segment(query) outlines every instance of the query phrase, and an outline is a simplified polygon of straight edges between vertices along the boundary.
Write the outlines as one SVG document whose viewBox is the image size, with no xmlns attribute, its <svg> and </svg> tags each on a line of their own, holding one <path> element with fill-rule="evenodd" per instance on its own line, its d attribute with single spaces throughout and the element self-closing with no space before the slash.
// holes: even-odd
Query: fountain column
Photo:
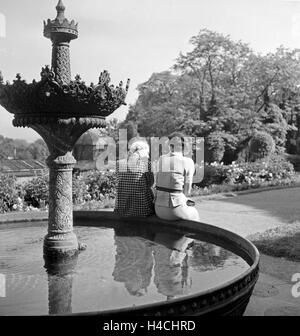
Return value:
<svg viewBox="0 0 300 336">
<path fill-rule="evenodd" d="M 72 190 L 72 175 L 73 167 L 76 161 L 72 154 L 72 150 L 77 140 L 89 127 L 85 125 L 76 125 L 66 123 L 58 126 L 56 124 L 36 125 L 31 126 L 38 133 L 39 133 L 46 143 L 49 149 L 50 155 L 47 159 L 47 164 L 49 168 L 49 199 L 48 232 L 44 240 L 44 257 L 52 259 L 58 259 L 62 257 L 70 257 L 77 254 L 79 246 L 77 238 L 73 230 L 73 213 Z"/>
<path fill-rule="evenodd" d="M 78 246 L 77 238 L 73 231 L 73 217 L 72 194 L 72 174 L 73 166 L 76 161 L 70 152 L 62 156 L 54 156 L 50 155 L 47 161 L 49 169 L 49 216 L 48 233 L 44 241 L 44 250 L 45 254 L 58 254 L 62 255 L 65 254 L 72 255 L 77 252 Z"/>
</svg>

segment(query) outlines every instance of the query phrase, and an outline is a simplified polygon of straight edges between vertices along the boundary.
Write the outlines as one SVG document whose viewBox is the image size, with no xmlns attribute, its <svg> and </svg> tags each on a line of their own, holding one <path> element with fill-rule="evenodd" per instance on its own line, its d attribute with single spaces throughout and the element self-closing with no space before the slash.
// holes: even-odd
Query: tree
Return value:
<svg viewBox="0 0 300 336">
<path fill-rule="evenodd" d="M 49 156 L 49 152 L 46 143 L 41 139 L 36 140 L 36 141 L 29 145 L 28 150 L 31 154 L 32 158 L 36 160 L 45 161 L 48 156 Z"/>
<path fill-rule="evenodd" d="M 49 154 L 48 149 L 45 143 L 42 139 L 39 139 L 34 142 L 30 144 L 25 140 L 21 139 L 14 139 L 6 138 L 0 135 L 0 159 L 6 159 L 10 158 L 22 160 L 34 159 L 36 160 L 45 161 L 45 160 Z"/>
<path fill-rule="evenodd" d="M 162 136 L 174 131 L 182 131 L 188 135 L 195 136 L 207 137 L 212 133 L 220 134 L 225 144 L 224 160 L 228 162 L 235 156 L 234 152 L 257 131 L 265 132 L 271 135 L 275 141 L 277 153 L 285 150 L 287 136 L 294 137 L 297 130 L 294 124 L 295 116 L 300 116 L 300 51 L 287 49 L 281 46 L 275 52 L 264 55 L 254 53 L 247 44 L 240 41 L 233 41 L 230 37 L 204 29 L 190 40 L 193 47 L 192 51 L 185 54 L 180 54 L 171 70 L 152 74 L 148 81 L 138 86 L 139 95 L 135 104 L 130 107 L 126 120 L 136 123 L 142 136 Z"/>
</svg>

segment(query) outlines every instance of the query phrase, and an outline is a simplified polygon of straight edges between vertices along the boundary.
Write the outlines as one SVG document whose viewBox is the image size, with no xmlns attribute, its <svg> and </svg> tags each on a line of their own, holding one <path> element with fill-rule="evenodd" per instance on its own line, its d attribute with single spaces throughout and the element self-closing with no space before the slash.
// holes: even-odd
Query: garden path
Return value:
<svg viewBox="0 0 300 336">
<path fill-rule="evenodd" d="M 210 200 L 203 198 L 195 198 L 200 217 L 200 221 L 206 223 L 218 226 L 229 230 L 239 234 L 245 237 L 251 234 L 259 232 L 263 232 L 269 229 L 282 225 L 295 222 L 300 220 L 300 188 L 288 188 L 284 189 L 275 190 L 239 195 L 236 197 L 226 197 Z"/>
<path fill-rule="evenodd" d="M 196 199 L 196 206 L 199 212 L 201 221 L 224 228 L 239 234 L 245 237 L 258 232 L 262 232 L 275 227 L 300 221 L 300 188 L 289 188 L 284 189 L 239 195 L 238 197 L 222 198 L 211 200 Z M 291 290 L 296 283 L 291 281 L 294 274 L 298 273 L 300 282 L 300 263 L 287 260 L 283 258 L 276 258 L 269 256 L 261 255 L 260 266 L 260 275 L 249 304 L 246 310 L 245 315 L 251 316 L 256 315 L 260 316 L 265 315 L 271 315 L 300 316 L 300 297 L 294 297 Z"/>
</svg>

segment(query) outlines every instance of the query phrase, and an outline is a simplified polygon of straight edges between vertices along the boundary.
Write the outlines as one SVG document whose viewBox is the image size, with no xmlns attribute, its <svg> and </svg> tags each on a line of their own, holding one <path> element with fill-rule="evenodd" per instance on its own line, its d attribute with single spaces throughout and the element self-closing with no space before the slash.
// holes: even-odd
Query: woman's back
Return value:
<svg viewBox="0 0 300 336">
<path fill-rule="evenodd" d="M 182 191 L 184 184 L 185 180 L 185 176 L 188 176 L 189 174 L 193 175 L 194 171 L 194 164 L 192 159 L 183 156 L 181 153 L 174 152 L 166 155 L 161 156 L 158 161 L 156 179 L 156 184 L 157 186 L 169 189 L 178 190 Z"/>
<path fill-rule="evenodd" d="M 147 157 L 141 157 L 137 152 L 130 155 L 128 160 L 121 160 L 117 162 L 117 194 L 115 208 L 115 213 L 121 216 L 136 216 L 143 217 L 148 216 L 154 213 L 153 198 L 154 198 L 151 186 L 153 185 L 154 181 L 153 175 L 151 169 L 151 165 Z"/>
</svg>

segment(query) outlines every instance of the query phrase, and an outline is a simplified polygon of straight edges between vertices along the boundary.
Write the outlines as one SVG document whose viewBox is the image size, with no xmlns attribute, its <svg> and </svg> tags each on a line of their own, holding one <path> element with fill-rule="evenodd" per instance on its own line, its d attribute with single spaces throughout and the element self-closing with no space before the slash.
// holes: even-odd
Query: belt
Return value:
<svg viewBox="0 0 300 336">
<path fill-rule="evenodd" d="M 166 188 L 162 187 L 156 186 L 156 190 L 161 191 L 172 193 L 182 193 L 183 191 L 184 190 L 179 190 Z"/>
</svg>

